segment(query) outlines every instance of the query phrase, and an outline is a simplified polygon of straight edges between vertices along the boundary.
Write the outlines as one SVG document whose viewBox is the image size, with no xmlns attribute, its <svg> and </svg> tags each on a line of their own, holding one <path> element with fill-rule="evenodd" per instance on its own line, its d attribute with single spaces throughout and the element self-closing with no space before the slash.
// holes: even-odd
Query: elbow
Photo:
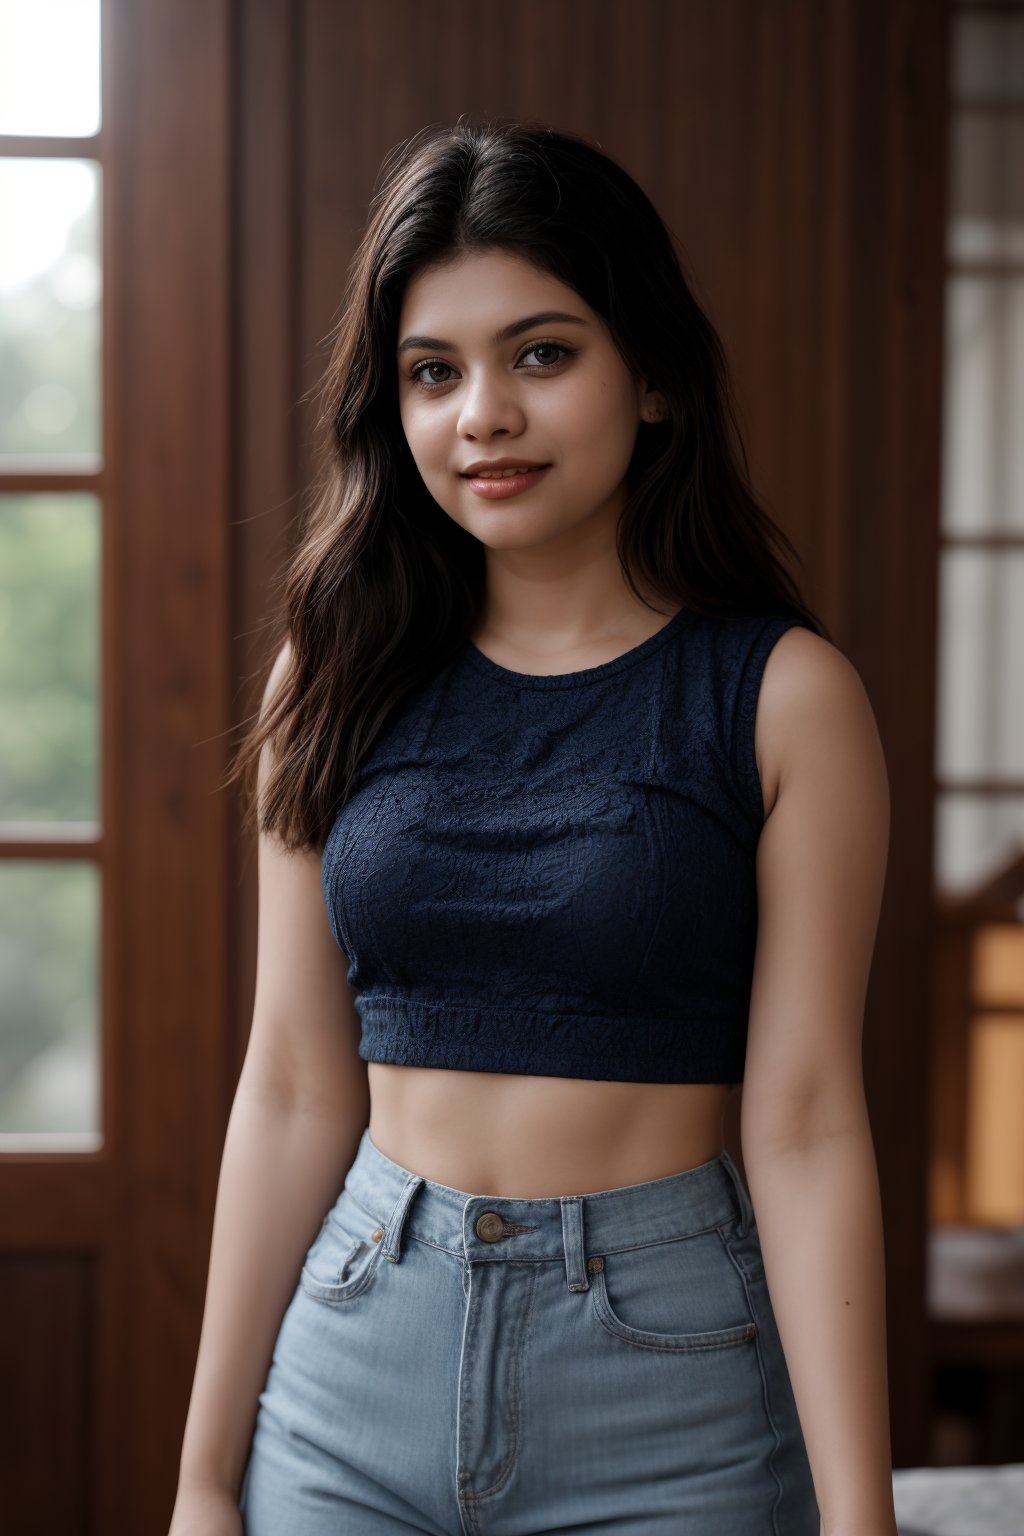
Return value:
<svg viewBox="0 0 1024 1536">
<path fill-rule="evenodd" d="M 781 1101 L 777 1099 L 764 1110 L 755 1104 L 741 1106 L 740 1137 L 744 1164 L 758 1163 L 775 1156 L 805 1152 L 824 1142 L 840 1137 L 861 1136 L 871 1137 L 870 1124 L 862 1081 L 840 1088 L 822 1086 L 817 1090 Z"/>
</svg>

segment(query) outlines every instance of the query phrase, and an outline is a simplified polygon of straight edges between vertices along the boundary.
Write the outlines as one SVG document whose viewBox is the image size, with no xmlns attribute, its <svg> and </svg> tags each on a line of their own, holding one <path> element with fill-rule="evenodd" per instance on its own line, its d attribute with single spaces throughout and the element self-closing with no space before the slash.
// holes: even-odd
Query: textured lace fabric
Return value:
<svg viewBox="0 0 1024 1536">
<path fill-rule="evenodd" d="M 493 663 L 470 640 L 430 681 L 401 702 L 366 756 L 325 843 L 321 878 L 332 933 L 345 955 L 360 1022 L 363 1060 L 470 1070 L 646 1082 L 737 1082 L 742 1080 L 757 925 L 755 853 L 765 813 L 754 751 L 754 724 L 761 679 L 770 650 L 783 632 L 803 619 L 785 614 L 706 618 L 683 608 L 650 638 L 606 664 L 567 674 L 534 677 Z"/>
</svg>

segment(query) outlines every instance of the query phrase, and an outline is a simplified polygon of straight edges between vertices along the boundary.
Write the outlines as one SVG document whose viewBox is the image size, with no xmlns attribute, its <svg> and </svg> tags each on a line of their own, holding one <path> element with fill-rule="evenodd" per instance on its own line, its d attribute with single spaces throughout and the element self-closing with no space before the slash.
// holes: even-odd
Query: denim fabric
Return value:
<svg viewBox="0 0 1024 1536">
<path fill-rule="evenodd" d="M 533 1199 L 475 1195 L 425 1179 L 384 1156 L 365 1130 L 343 1188 L 307 1254 L 280 1329 L 259 1407 L 240 1498 L 245 1536 L 365 1536 L 369 1533 L 422 1532 L 434 1536 L 658 1536 L 819 1536 L 819 1518 L 806 1450 L 766 1283 L 751 1201 L 728 1154 L 671 1176 L 588 1194 Z"/>
</svg>

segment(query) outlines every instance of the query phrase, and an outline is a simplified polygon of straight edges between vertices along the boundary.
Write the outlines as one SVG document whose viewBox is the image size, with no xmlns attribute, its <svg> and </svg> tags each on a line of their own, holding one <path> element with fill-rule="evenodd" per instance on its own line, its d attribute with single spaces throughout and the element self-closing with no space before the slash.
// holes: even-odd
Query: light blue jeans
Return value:
<svg viewBox="0 0 1024 1536">
<path fill-rule="evenodd" d="M 438 1536 L 657 1536 L 819 1536 L 819 1518 L 807 1454 L 766 1283 L 752 1202 L 727 1151 L 698 1166 L 652 1181 L 579 1195 L 528 1199 L 473 1194 L 425 1179 L 383 1155 L 365 1130 L 341 1192 L 306 1255 L 297 1286 L 283 1318 L 258 1411 L 240 1498 L 245 1536 L 360 1536 L 414 1532 Z"/>
</svg>

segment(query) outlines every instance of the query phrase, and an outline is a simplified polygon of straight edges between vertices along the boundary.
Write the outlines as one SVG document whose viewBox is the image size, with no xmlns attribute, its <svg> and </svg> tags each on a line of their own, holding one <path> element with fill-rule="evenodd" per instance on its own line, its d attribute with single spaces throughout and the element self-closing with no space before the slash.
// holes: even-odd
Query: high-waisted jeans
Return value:
<svg viewBox="0 0 1024 1536">
<path fill-rule="evenodd" d="M 304 1258 L 298 1285 L 283 1317 L 258 1411 L 240 1498 L 245 1536 L 350 1536 L 410 1532 L 441 1536 L 658 1536 L 819 1536 L 819 1517 L 807 1454 L 767 1287 L 752 1202 L 728 1153 L 685 1171 L 633 1185 L 562 1197 L 524 1198 L 471 1194 L 424 1178 L 386 1157 L 364 1132 L 341 1191 Z"/>
</svg>

